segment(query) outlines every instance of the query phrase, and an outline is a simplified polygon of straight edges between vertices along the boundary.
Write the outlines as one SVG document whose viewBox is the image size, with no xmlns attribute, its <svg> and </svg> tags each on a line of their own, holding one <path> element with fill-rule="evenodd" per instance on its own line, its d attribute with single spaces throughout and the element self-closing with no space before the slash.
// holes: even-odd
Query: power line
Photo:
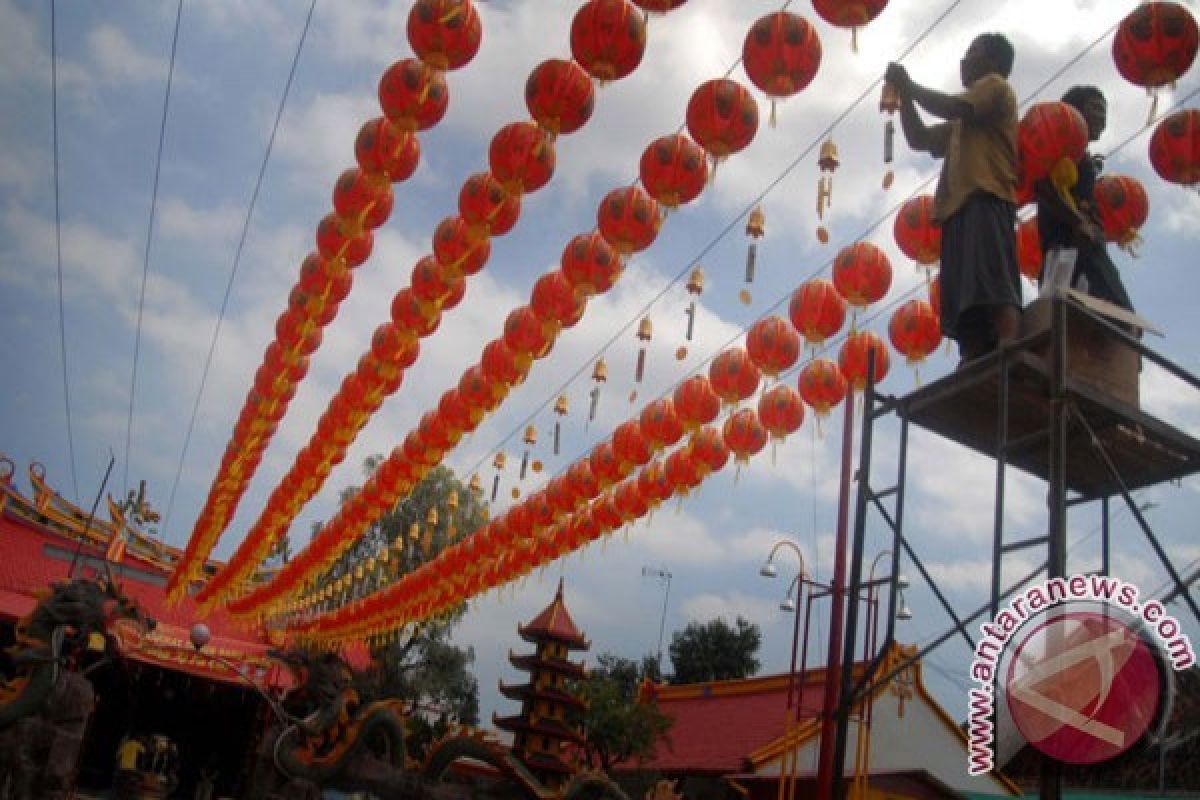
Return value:
<svg viewBox="0 0 1200 800">
<path fill-rule="evenodd" d="M 169 64 L 161 118 L 146 240 L 144 250 L 142 278 L 140 287 L 130 385 L 123 471 L 123 488 L 126 492 L 129 487 L 129 467 L 132 429 L 142 326 L 150 253 L 159 186 L 166 127 L 181 18 L 183 0 L 178 1 L 171 47 Z"/>
<path fill-rule="evenodd" d="M 70 471 L 76 505 L 79 501 L 79 492 L 73 436 L 73 418 L 71 409 L 66 340 L 64 290 L 61 230 L 59 150 L 58 130 L 56 0 L 51 0 L 50 19 L 52 98 L 53 187 L 55 222 L 55 242 L 59 331 L 63 392 L 67 429 Z"/>
<path fill-rule="evenodd" d="M 309 31 L 317 0 L 311 1 L 285 83 L 244 221 L 215 325 L 202 371 L 201 378 L 186 431 L 184 442 L 172 485 L 164 518 L 163 531 L 164 541 L 168 534 L 171 516 L 183 468 L 217 345 L 222 325 L 227 309 L 235 279 L 239 269 L 252 218 L 264 179 L 284 109 L 293 83 L 301 53 Z"/>
</svg>

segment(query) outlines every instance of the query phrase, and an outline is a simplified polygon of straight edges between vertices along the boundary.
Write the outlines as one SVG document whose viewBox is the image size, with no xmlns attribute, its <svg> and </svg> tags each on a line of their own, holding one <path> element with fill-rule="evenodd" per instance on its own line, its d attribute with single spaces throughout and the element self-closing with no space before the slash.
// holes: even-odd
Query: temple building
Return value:
<svg viewBox="0 0 1200 800">
<path fill-rule="evenodd" d="M 591 644 L 576 627 L 563 601 L 563 586 L 561 578 L 553 601 L 529 623 L 518 627 L 519 636 L 535 646 L 532 654 L 509 656 L 511 664 L 517 669 L 529 674 L 529 682 L 517 685 L 499 684 L 500 693 L 521 703 L 520 714 L 508 717 L 493 716 L 493 725 L 514 735 L 513 752 L 547 786 L 559 785 L 576 771 L 567 758 L 567 749 L 583 741 L 582 731 L 568 720 L 568 710 L 584 708 L 584 701 L 570 692 L 569 683 L 587 677 L 583 665 L 568 660 L 570 650 L 588 650 Z"/>
</svg>

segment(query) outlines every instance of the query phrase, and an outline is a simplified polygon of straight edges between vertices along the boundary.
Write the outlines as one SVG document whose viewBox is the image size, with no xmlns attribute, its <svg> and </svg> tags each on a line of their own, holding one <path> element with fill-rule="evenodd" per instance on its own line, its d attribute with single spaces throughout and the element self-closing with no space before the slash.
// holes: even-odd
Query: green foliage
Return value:
<svg viewBox="0 0 1200 800">
<path fill-rule="evenodd" d="M 672 720 L 660 712 L 654 703 L 638 703 L 638 690 L 642 680 L 648 676 L 646 669 L 648 663 L 657 672 L 657 662 L 651 657 L 644 658 L 642 664 L 607 653 L 599 656 L 588 676 L 577 688 L 578 693 L 589 705 L 573 720 L 582 726 L 585 737 L 583 752 L 589 768 L 599 767 L 607 771 L 616 764 L 633 759 L 641 761 L 652 756 L 658 743 L 671 727 Z"/>
<path fill-rule="evenodd" d="M 416 750 L 446 730 L 451 722 L 476 726 L 479 716 L 478 683 L 469 670 L 474 660 L 473 650 L 452 645 L 448 639 L 465 612 L 465 603 L 445 614 L 424 621 L 405 630 L 397 641 L 372 643 L 373 666 L 361 684 L 365 697 L 396 697 L 407 701 L 413 720 Z M 449 469 L 440 466 L 432 469 L 413 491 L 370 528 L 357 544 L 342 556 L 320 581 L 334 580 L 375 558 L 375 570 L 361 579 L 346 597 L 335 600 L 344 603 L 382 588 L 439 554 L 443 549 L 479 528 L 487 520 L 487 508 Z M 363 469 L 368 478 L 383 460 L 379 455 L 365 460 Z M 340 494 L 343 504 L 357 493 L 357 487 L 349 487 Z M 437 509 L 437 524 L 429 525 L 429 509 Z M 458 508 L 452 508 L 449 500 L 452 492 L 457 496 Z M 420 534 L 414 539 L 409 534 L 415 523 Z M 388 557 L 386 563 L 377 557 L 386 550 Z"/>
<path fill-rule="evenodd" d="M 738 616 L 734 627 L 720 618 L 704 623 L 691 623 L 682 631 L 675 632 L 672 637 L 669 653 L 674 672 L 670 679 L 673 685 L 745 678 L 756 674 L 761 665 L 755 656 L 761 643 L 761 632 L 758 626 Z"/>
</svg>

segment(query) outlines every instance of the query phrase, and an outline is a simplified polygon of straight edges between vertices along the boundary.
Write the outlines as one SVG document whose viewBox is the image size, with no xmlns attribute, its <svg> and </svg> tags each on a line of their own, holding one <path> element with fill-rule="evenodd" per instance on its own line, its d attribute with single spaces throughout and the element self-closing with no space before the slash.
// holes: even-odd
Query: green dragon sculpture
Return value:
<svg viewBox="0 0 1200 800">
<path fill-rule="evenodd" d="M 71 770 L 75 764 L 94 705 L 94 692 L 83 671 L 85 660 L 97 661 L 115 657 L 136 647 L 155 623 L 113 582 L 86 579 L 54 583 L 32 612 L 16 626 L 16 643 L 6 651 L 0 667 L 0 786 L 7 783 L 14 800 L 67 797 L 71 789 Z"/>
<path fill-rule="evenodd" d="M 518 796 L 527 800 L 630 800 L 611 780 L 599 773 L 582 773 L 560 788 L 545 787 L 513 754 L 497 742 L 469 729 L 456 730 L 433 745 L 423 765 L 415 762 L 406 751 L 407 724 L 402 702 L 391 698 L 363 705 L 354 686 L 354 674 L 342 659 L 335 654 L 276 653 L 276 657 L 292 669 L 298 688 L 285 702 L 290 719 L 280 721 L 261 741 L 258 760 L 247 796 L 256 800 L 319 798 L 321 790 L 331 788 L 346 792 L 366 792 L 387 800 L 465 800 L 469 798 Z M 443 782 L 451 768 L 459 761 L 471 761 L 491 767 L 497 772 L 494 791 Z"/>
</svg>

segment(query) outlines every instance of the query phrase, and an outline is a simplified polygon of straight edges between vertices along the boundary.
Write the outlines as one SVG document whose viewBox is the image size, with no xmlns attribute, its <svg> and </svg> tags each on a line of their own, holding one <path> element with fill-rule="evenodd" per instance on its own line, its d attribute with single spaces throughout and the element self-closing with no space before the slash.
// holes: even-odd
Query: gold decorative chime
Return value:
<svg viewBox="0 0 1200 800">
<path fill-rule="evenodd" d="M 455 539 L 457 535 L 456 522 L 458 514 L 459 504 L 459 496 L 457 490 L 451 490 L 448 495 L 446 503 L 448 513 L 447 534 L 447 538 L 451 540 Z"/>
<path fill-rule="evenodd" d="M 637 338 L 640 342 L 636 359 L 634 380 L 636 384 L 641 384 L 644 378 L 646 364 L 648 343 L 652 340 L 653 330 L 652 321 L 648 316 L 640 321 L 637 332 Z M 637 388 L 630 393 L 630 403 L 637 402 Z"/>
<path fill-rule="evenodd" d="M 879 106 L 881 112 L 887 114 L 884 132 L 884 162 L 887 166 L 892 164 L 894 156 L 895 127 L 893 116 L 900 108 L 900 99 L 896 89 L 892 84 L 884 82 L 883 86 Z M 883 178 L 882 185 L 884 190 L 890 189 L 894 179 L 894 172 L 889 166 Z"/>
<path fill-rule="evenodd" d="M 765 215 L 762 209 L 761 205 L 757 205 L 750 213 L 745 231 L 749 239 L 746 258 L 744 280 L 747 285 L 753 283 L 755 277 L 757 257 L 757 241 L 765 235 Z M 745 304 L 749 304 L 752 299 L 749 289 L 743 289 L 739 294 L 739 298 Z"/>
<path fill-rule="evenodd" d="M 560 455 L 561 435 L 561 424 L 562 418 L 566 416 L 568 412 L 568 398 L 566 394 L 561 394 L 557 399 L 554 408 L 554 412 L 556 416 L 554 427 L 553 448 L 553 452 L 555 456 Z"/>
<path fill-rule="evenodd" d="M 823 220 L 825 210 L 832 205 L 833 174 L 840 165 L 836 143 L 830 138 L 823 143 L 820 149 L 818 163 L 821 173 L 818 180 L 816 205 L 819 220 Z M 829 234 L 824 225 L 819 225 L 817 232 L 818 240 L 823 244 L 829 242 Z"/>
<path fill-rule="evenodd" d="M 523 481 L 526 478 L 530 461 L 531 450 L 536 445 L 537 439 L 537 434 L 536 427 L 530 423 L 525 430 L 523 440 L 526 446 L 523 452 L 519 475 L 519 480 Z"/>
<path fill-rule="evenodd" d="M 686 312 L 687 320 L 685 335 L 685 341 L 689 342 L 693 339 L 698 300 L 705 287 L 705 273 L 701 266 L 697 265 L 692 270 L 685 287 L 691 298 Z M 676 352 L 676 360 L 682 360 L 686 358 L 688 351 L 687 345 L 681 345 Z"/>
<path fill-rule="evenodd" d="M 496 453 L 493 462 L 493 466 L 497 471 L 493 479 L 491 494 L 491 502 L 496 503 L 500 481 L 500 472 L 504 469 L 506 462 L 506 457 L 503 451 Z"/>
<path fill-rule="evenodd" d="M 608 375 L 607 366 L 602 356 L 595 363 L 592 375 L 592 379 L 595 385 L 590 392 L 590 405 L 589 410 L 588 423 L 595 420 L 598 409 L 598 405 L 601 385 L 607 381 Z"/>
</svg>

